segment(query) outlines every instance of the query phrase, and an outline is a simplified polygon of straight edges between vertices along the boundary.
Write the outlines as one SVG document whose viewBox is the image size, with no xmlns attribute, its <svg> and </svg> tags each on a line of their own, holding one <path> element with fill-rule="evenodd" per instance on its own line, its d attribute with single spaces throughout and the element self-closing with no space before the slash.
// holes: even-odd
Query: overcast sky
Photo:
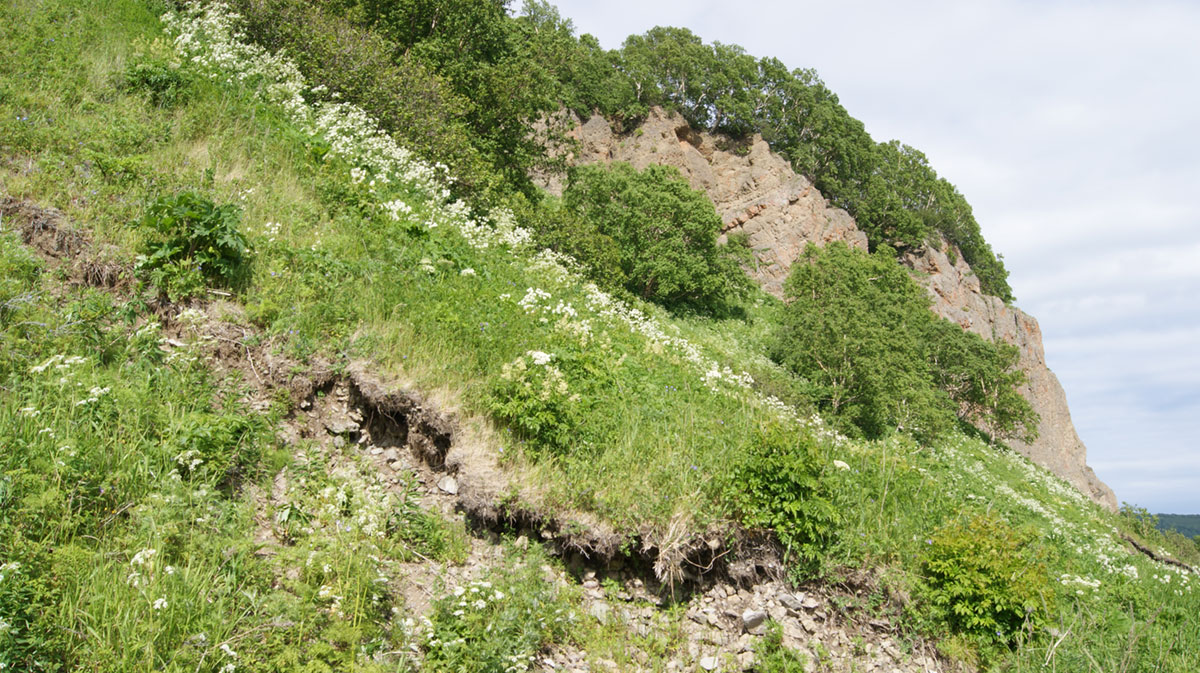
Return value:
<svg viewBox="0 0 1200 673">
<path fill-rule="evenodd" d="M 993 248 L 1004 256 L 1019 307 L 1040 320 L 1048 363 L 1064 384 L 1076 426 L 1088 449 L 1088 462 L 1122 500 L 1159 512 L 1200 513 L 1200 185 L 1200 2 L 825 2 L 564 0 L 555 3 L 581 33 L 593 33 L 608 49 L 656 25 L 684 26 L 709 41 L 739 44 L 756 56 L 776 56 L 790 67 L 814 68 L 876 140 L 898 139 L 925 152 L 934 168 L 965 194 Z"/>
</svg>

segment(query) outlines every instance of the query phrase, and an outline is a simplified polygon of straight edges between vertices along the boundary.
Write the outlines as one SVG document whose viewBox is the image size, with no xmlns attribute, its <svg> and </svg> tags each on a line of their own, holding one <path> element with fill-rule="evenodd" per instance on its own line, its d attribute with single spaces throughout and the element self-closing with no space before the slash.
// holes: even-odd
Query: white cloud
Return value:
<svg viewBox="0 0 1200 673">
<path fill-rule="evenodd" d="M 1200 412 L 1200 212 L 1200 86 L 1200 3 L 1158 1 L 1140 3 L 991 0 L 984 2 L 769 2 L 761 0 L 650 3 L 616 0 L 601 4 L 572 0 L 556 3 L 581 31 L 595 33 L 608 48 L 655 25 L 687 26 L 706 40 L 740 44 L 757 56 L 776 56 L 792 67 L 813 67 L 878 140 L 897 138 L 924 151 L 935 168 L 964 192 L 995 251 L 1004 253 L 1020 306 L 1039 318 L 1046 340 L 1047 359 L 1064 383 L 1079 432 L 1089 447 L 1089 458 L 1119 496 L 1157 511 L 1200 512 L 1200 448 L 1195 446 Z"/>
</svg>

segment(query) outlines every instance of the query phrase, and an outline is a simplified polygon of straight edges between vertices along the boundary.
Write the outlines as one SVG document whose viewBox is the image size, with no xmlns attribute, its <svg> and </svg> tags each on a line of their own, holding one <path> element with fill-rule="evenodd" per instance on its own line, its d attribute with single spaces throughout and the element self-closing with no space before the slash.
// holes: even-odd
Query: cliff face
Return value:
<svg viewBox="0 0 1200 673">
<path fill-rule="evenodd" d="M 574 118 L 567 119 L 568 135 L 578 142 L 576 150 L 566 158 L 573 165 L 624 161 L 640 169 L 653 163 L 677 166 L 694 188 L 707 192 L 722 218 L 725 233 L 745 232 L 759 263 L 750 273 L 765 290 L 779 297 L 792 263 L 810 241 L 819 245 L 838 240 L 865 251 L 868 239 L 846 211 L 832 207 L 807 179 L 794 173 L 786 160 L 772 153 L 767 143 L 757 136 L 747 143 L 733 143 L 721 137 L 695 131 L 678 115 L 654 108 L 637 131 L 622 136 L 614 133 L 607 121 L 597 115 L 584 122 Z M 1028 381 L 1023 393 L 1040 416 L 1039 437 L 1033 444 L 1014 442 L 1012 447 L 1069 482 L 1088 497 L 1113 511 L 1117 506 L 1115 495 L 1086 464 L 1086 448 L 1074 429 L 1063 388 L 1054 374 L 1046 367 L 1040 329 L 1035 319 L 999 299 L 982 293 L 977 279 L 959 254 L 952 264 L 945 245 L 942 250 L 927 249 L 903 259 L 934 299 L 934 312 L 990 340 L 1000 340 L 1017 346 Z M 544 176 L 539 182 L 553 193 L 560 194 L 564 185 L 558 176 Z"/>
<path fill-rule="evenodd" d="M 1118 508 L 1114 491 L 1100 480 L 1086 463 L 1086 448 L 1073 426 L 1064 390 L 1054 373 L 1046 366 L 1040 328 L 1035 318 L 993 296 L 982 293 L 978 279 L 959 254 L 952 263 L 947 245 L 941 251 L 928 247 L 918 254 L 908 254 L 901 260 L 917 272 L 917 280 L 928 289 L 934 301 L 931 308 L 937 314 L 989 340 L 1017 345 L 1020 354 L 1019 365 L 1027 374 L 1027 383 L 1021 391 L 1041 418 L 1038 439 L 1033 444 L 1011 441 L 1010 446 L 1069 482 L 1093 500 L 1114 511 Z"/>
</svg>

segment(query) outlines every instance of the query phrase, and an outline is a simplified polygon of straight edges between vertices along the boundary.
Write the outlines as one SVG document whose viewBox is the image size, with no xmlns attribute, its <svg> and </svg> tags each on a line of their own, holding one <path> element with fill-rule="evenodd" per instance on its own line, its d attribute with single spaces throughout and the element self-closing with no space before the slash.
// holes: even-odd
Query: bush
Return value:
<svg viewBox="0 0 1200 673">
<path fill-rule="evenodd" d="M 1017 390 L 1026 377 L 1016 366 L 1018 354 L 1013 346 L 988 342 L 931 313 L 928 297 L 886 247 L 871 255 L 836 242 L 820 248 L 810 244 L 794 266 L 784 288 L 787 302 L 772 351 L 772 358 L 809 382 L 814 403 L 873 439 L 900 430 L 929 439 L 961 423 L 974 426 L 994 438 L 1033 439 L 1039 418 Z"/>
<path fill-rule="evenodd" d="M 528 560 L 502 574 L 496 573 L 490 579 L 478 580 L 457 588 L 449 595 L 435 602 L 425 643 L 425 669 L 438 672 L 448 671 L 472 673 L 531 670 L 536 655 L 549 645 L 564 640 L 575 617 L 570 606 L 554 584 L 543 577 L 541 563 Z"/>
<path fill-rule="evenodd" d="M 125 70 L 122 77 L 121 88 L 128 92 L 145 92 L 151 103 L 158 107 L 169 108 L 186 101 L 190 94 L 191 76 L 173 63 L 147 59 L 133 62 Z"/>
<path fill-rule="evenodd" d="M 572 169 L 564 197 L 565 205 L 598 233 L 616 243 L 618 269 L 603 269 L 601 259 L 581 259 L 598 274 L 614 273 L 626 289 L 643 299 L 671 307 L 687 306 L 709 309 L 748 290 L 751 282 L 739 266 L 736 248 L 717 244 L 722 222 L 705 193 L 692 189 L 675 168 L 653 164 L 640 172 L 625 163 L 615 163 L 607 167 L 587 166 Z M 587 234 L 576 238 L 587 240 Z"/>
<path fill-rule="evenodd" d="M 741 522 L 749 527 L 773 530 L 785 548 L 786 555 L 801 570 L 812 572 L 819 570 L 822 553 L 832 540 L 839 522 L 839 514 L 831 500 L 829 486 L 824 477 L 824 463 L 814 439 L 777 426 L 759 432 L 746 454 L 744 461 L 733 470 L 725 489 L 725 500 L 730 503 Z"/>
<path fill-rule="evenodd" d="M 1048 608 L 1054 599 L 1046 565 L 1045 553 L 1034 532 L 1014 529 L 996 514 L 989 512 L 954 521 L 942 527 L 928 541 L 922 564 L 925 581 L 925 596 L 937 614 L 956 633 L 966 637 L 984 650 L 1012 645 L 1021 633 L 1034 630 L 1046 621 Z"/>
<path fill-rule="evenodd" d="M 150 205 L 141 224 L 158 234 L 145 244 L 138 259 L 137 270 L 147 274 L 153 283 L 174 300 L 197 292 L 200 279 L 224 285 L 233 285 L 245 279 L 249 249 L 245 238 L 238 229 L 240 217 L 238 206 L 230 204 L 218 206 L 208 199 L 193 192 L 183 192 L 176 195 L 160 197 Z"/>
<path fill-rule="evenodd" d="M 493 385 L 490 397 L 490 410 L 514 430 L 519 438 L 528 441 L 535 450 L 542 450 L 557 454 L 565 454 L 577 438 L 577 429 L 581 415 L 578 407 L 579 395 L 571 393 L 566 376 L 554 362 L 552 355 L 538 351 L 530 351 L 503 366 L 500 379 Z"/>
</svg>

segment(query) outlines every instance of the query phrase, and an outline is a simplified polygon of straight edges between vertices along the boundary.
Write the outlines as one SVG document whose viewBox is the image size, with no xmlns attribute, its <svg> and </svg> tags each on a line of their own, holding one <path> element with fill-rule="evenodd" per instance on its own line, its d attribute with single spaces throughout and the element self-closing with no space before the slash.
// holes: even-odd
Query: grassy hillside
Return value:
<svg viewBox="0 0 1200 673">
<path fill-rule="evenodd" d="M 0 237 L 0 575 L 0 662 L 20 670 L 503 670 L 556 643 L 590 643 L 590 625 L 534 618 L 571 610 L 572 595 L 554 593 L 529 569 L 545 562 L 535 547 L 523 553 L 479 614 L 495 614 L 495 634 L 441 585 L 424 623 L 407 599 L 400 569 L 413 559 L 461 563 L 466 545 L 463 527 L 418 504 L 413 483 L 385 486 L 378 468 L 351 449 L 280 434 L 304 402 L 261 381 L 255 358 L 284 362 L 291 381 L 365 368 L 431 399 L 463 428 L 451 453 L 464 493 L 501 513 L 553 522 L 546 529 L 596 555 L 643 553 L 668 586 L 691 576 L 697 547 L 733 562 L 761 535 L 772 540 L 793 581 L 838 585 L 867 569 L 874 590 L 861 609 L 890 618 L 907 638 L 934 638 L 949 658 L 1004 670 L 1191 670 L 1200 640 L 1193 572 L 1135 551 L 1123 537 L 1195 565 L 1200 553 L 1157 534 L 1136 516 L 1114 517 L 1020 457 L 954 433 L 925 446 L 900 433 L 873 442 L 847 439 L 787 400 L 799 382 L 765 356 L 775 301 L 753 294 L 731 318 L 682 317 L 607 294 L 583 279 L 570 259 L 538 249 L 511 213 L 456 199 L 448 171 L 403 149 L 359 108 L 316 95 L 290 62 L 239 42 L 231 18 L 216 11 L 159 18 L 166 6 L 128 1 L 15 0 L 0 12 L 0 182 L 8 207 Z M 235 377 L 212 358 L 221 338 L 201 339 L 214 315 L 237 329 L 224 337 L 249 362 Z M 184 193 L 230 216 L 154 214 Z M 61 218 L 30 219 L 34 207 L 61 210 Z M 211 224 L 217 242 L 189 248 Z M 476 644 L 468 652 L 446 650 L 458 637 Z M 282 542 L 262 554 L 263 530 Z"/>
</svg>

